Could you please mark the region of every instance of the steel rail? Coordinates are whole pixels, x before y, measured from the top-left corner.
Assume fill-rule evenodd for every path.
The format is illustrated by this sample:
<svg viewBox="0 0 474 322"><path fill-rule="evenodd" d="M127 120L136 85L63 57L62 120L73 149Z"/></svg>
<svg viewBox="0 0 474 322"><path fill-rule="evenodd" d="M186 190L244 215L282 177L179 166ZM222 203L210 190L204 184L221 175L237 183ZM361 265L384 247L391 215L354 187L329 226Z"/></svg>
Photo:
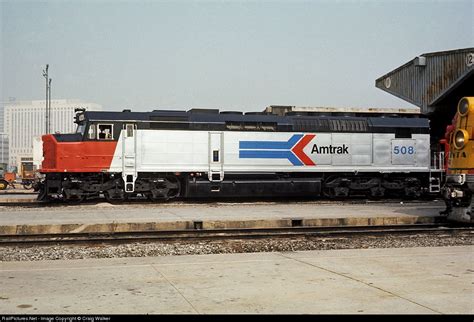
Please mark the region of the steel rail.
<svg viewBox="0 0 474 322"><path fill-rule="evenodd" d="M271 238L322 237L348 236L352 237L357 235L364 236L396 235L405 234L409 235L418 234L466 233L474 235L474 226L446 223L429 224L388 225L372 226L339 226L305 227L261 228L221 229L201 229L150 231L89 233L71 233L27 235L0 235L0 246L15 244L27 245L50 244L93 243L102 243L153 241L216 240Z"/></svg>

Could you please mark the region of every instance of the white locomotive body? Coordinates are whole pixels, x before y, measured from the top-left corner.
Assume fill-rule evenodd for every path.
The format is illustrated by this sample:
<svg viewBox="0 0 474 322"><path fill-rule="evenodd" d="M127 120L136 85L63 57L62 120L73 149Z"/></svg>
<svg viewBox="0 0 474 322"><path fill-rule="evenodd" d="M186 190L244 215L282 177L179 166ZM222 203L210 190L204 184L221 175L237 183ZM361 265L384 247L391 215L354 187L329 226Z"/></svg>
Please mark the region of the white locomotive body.
<svg viewBox="0 0 474 322"><path fill-rule="evenodd" d="M331 197L345 197L361 194L379 198L390 193L418 198L430 185L430 141L428 120L417 116L405 117L362 115L289 115L280 116L263 113L249 114L191 110L187 112L171 111L156 111L147 113L117 112L82 112L77 115L78 133L69 135L49 135L43 137L45 154L42 171L47 177L43 196L61 195L67 199L76 199L102 193L109 199L123 199L130 195L142 194L152 199L165 199L173 197L207 197L212 196L237 197L291 195L325 195Z"/></svg>

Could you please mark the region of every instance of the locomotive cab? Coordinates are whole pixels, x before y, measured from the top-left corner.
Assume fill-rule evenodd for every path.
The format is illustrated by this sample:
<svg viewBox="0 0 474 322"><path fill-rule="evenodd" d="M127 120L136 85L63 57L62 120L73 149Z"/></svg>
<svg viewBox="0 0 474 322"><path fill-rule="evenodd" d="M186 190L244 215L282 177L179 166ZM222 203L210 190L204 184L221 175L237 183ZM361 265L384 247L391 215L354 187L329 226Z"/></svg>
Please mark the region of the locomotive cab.
<svg viewBox="0 0 474 322"><path fill-rule="evenodd" d="M83 108L76 108L75 110L76 114L73 122L77 124L76 132L74 133L79 134L83 137L85 133L85 131L87 124L84 113L85 113L85 109Z"/></svg>
<svg viewBox="0 0 474 322"><path fill-rule="evenodd" d="M116 184L112 174L105 174L110 167L118 143L114 139L113 124L94 124L88 118L84 109L77 109L75 119L77 126L75 133L65 134L56 133L43 135L43 159L40 172L46 177L40 185L39 200L54 198L60 198L71 201L80 201L89 195L96 194L101 190L103 180L110 181L109 187Z"/></svg>

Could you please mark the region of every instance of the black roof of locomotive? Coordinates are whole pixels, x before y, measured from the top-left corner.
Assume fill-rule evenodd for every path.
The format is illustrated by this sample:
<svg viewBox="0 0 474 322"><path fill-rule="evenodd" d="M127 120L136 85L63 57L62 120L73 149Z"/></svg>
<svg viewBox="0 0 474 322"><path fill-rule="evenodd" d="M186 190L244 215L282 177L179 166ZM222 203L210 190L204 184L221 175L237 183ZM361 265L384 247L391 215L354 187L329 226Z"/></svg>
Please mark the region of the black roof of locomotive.
<svg viewBox="0 0 474 322"><path fill-rule="evenodd" d="M279 125L292 125L299 121L323 119L332 120L363 120L367 121L367 125L374 128L382 127L399 128L429 128L429 120L416 114L409 115L403 114L397 115L389 114L389 116L383 114L378 116L372 113L351 115L347 115L347 113L312 113L280 116L263 112L250 112L243 114L242 112L226 111L220 112L216 109L192 109L188 111L166 110L155 110L151 112L132 112L126 109L122 112L102 111L84 111L85 118L92 121L110 121L117 122L124 121L153 122L153 121L185 123L205 123L224 124L229 122L244 123L273 123Z"/></svg>
<svg viewBox="0 0 474 322"><path fill-rule="evenodd" d="M137 123L139 129L182 130L227 131L259 131L292 132L365 133L394 133L396 138L411 138L411 134L429 134L429 120L416 114L408 118L406 114L396 115L375 115L371 113L367 115L350 116L339 113L306 113L302 115L288 115L280 116L263 112L252 112L244 114L240 112L218 112L218 110L194 110L187 111L163 110L149 112L132 112L128 110L122 112L96 111L82 111L76 115L76 123L92 122L117 123ZM94 140L78 133L70 134L58 134L53 134L58 141L73 141ZM113 130L115 141L120 136L121 126L115 126Z"/></svg>
<svg viewBox="0 0 474 322"><path fill-rule="evenodd" d="M86 118L92 120L103 120L118 121L122 120L127 121L150 121L157 120L157 118L164 120L175 121L200 122L204 121L215 122L238 121L255 122L271 122L284 123L289 121L284 117L264 113L254 114L237 114L237 112L225 113L227 112L221 113L216 109L217 113L204 112L212 110L205 110L202 112L197 112L192 110L188 111L162 110L157 110L150 112L132 112L127 110L122 112L112 112L104 111L100 112L94 111L86 111L85 114Z"/></svg>

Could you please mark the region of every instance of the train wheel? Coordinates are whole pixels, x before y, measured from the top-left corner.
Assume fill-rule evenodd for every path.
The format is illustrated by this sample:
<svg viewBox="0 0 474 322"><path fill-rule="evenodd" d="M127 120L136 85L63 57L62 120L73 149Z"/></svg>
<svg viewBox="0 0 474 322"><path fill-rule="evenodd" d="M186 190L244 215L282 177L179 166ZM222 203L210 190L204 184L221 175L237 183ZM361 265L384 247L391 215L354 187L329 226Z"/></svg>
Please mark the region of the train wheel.
<svg viewBox="0 0 474 322"><path fill-rule="evenodd" d="M336 197L335 189L338 185L336 176L329 176L323 181L322 186L322 195L325 197L332 199Z"/></svg>
<svg viewBox="0 0 474 322"><path fill-rule="evenodd" d="M177 177L173 176L168 176L163 183L158 184L146 194L149 200L154 201L165 201L179 196L181 191L181 184Z"/></svg>
<svg viewBox="0 0 474 322"><path fill-rule="evenodd" d="M22 184L23 188L27 190L29 190L33 188L33 183L31 182L26 182Z"/></svg>
<svg viewBox="0 0 474 322"><path fill-rule="evenodd" d="M82 202L86 199L86 196L84 194L80 194L76 193L81 191L76 190L64 189L63 192L63 200L71 204L78 204Z"/></svg>
<svg viewBox="0 0 474 322"><path fill-rule="evenodd" d="M350 195L350 180L346 178L334 176L329 176L323 183L323 195L329 198L334 199L344 199Z"/></svg>
<svg viewBox="0 0 474 322"><path fill-rule="evenodd" d="M419 180L415 178L407 178L405 181L405 188L404 190L405 194L405 198L415 200L420 198L422 193L421 184Z"/></svg>
<svg viewBox="0 0 474 322"><path fill-rule="evenodd" d="M323 195L331 199L343 200L344 199L350 196L350 189L347 187L338 187L332 188L325 187L323 190Z"/></svg>
<svg viewBox="0 0 474 322"><path fill-rule="evenodd" d="M40 186L39 192L37 198L38 201L47 201L49 199L47 195L46 189L44 188L44 184L41 188Z"/></svg>
<svg viewBox="0 0 474 322"><path fill-rule="evenodd" d="M323 195L324 196L328 198L331 198L332 199L336 197L335 190L334 188L330 188L324 187L322 191Z"/></svg>
<svg viewBox="0 0 474 322"><path fill-rule="evenodd" d="M161 201L165 201L167 200L165 196L163 195L161 190L159 189L153 189L149 192L145 193L145 195L149 200L154 202Z"/></svg>
<svg viewBox="0 0 474 322"><path fill-rule="evenodd" d="M385 188L379 187L372 187L367 195L369 199L375 200L379 200L383 198L385 195Z"/></svg>
<svg viewBox="0 0 474 322"><path fill-rule="evenodd" d="M75 196L77 197L72 197L64 200L66 201L66 202L70 204L79 204L83 202L86 198L85 196Z"/></svg>
<svg viewBox="0 0 474 322"><path fill-rule="evenodd" d="M170 198L174 198L179 196L181 191L181 184L178 178L174 176L170 176L166 178L167 182L167 188L168 190L167 195L168 199Z"/></svg>
<svg viewBox="0 0 474 322"><path fill-rule="evenodd" d="M105 190L104 195L105 198L109 203L114 204L121 203L127 199L127 195L125 193L122 189L110 189L106 191Z"/></svg>
<svg viewBox="0 0 474 322"><path fill-rule="evenodd" d="M5 180L0 180L0 190L4 190L7 189L8 185L8 182Z"/></svg>

